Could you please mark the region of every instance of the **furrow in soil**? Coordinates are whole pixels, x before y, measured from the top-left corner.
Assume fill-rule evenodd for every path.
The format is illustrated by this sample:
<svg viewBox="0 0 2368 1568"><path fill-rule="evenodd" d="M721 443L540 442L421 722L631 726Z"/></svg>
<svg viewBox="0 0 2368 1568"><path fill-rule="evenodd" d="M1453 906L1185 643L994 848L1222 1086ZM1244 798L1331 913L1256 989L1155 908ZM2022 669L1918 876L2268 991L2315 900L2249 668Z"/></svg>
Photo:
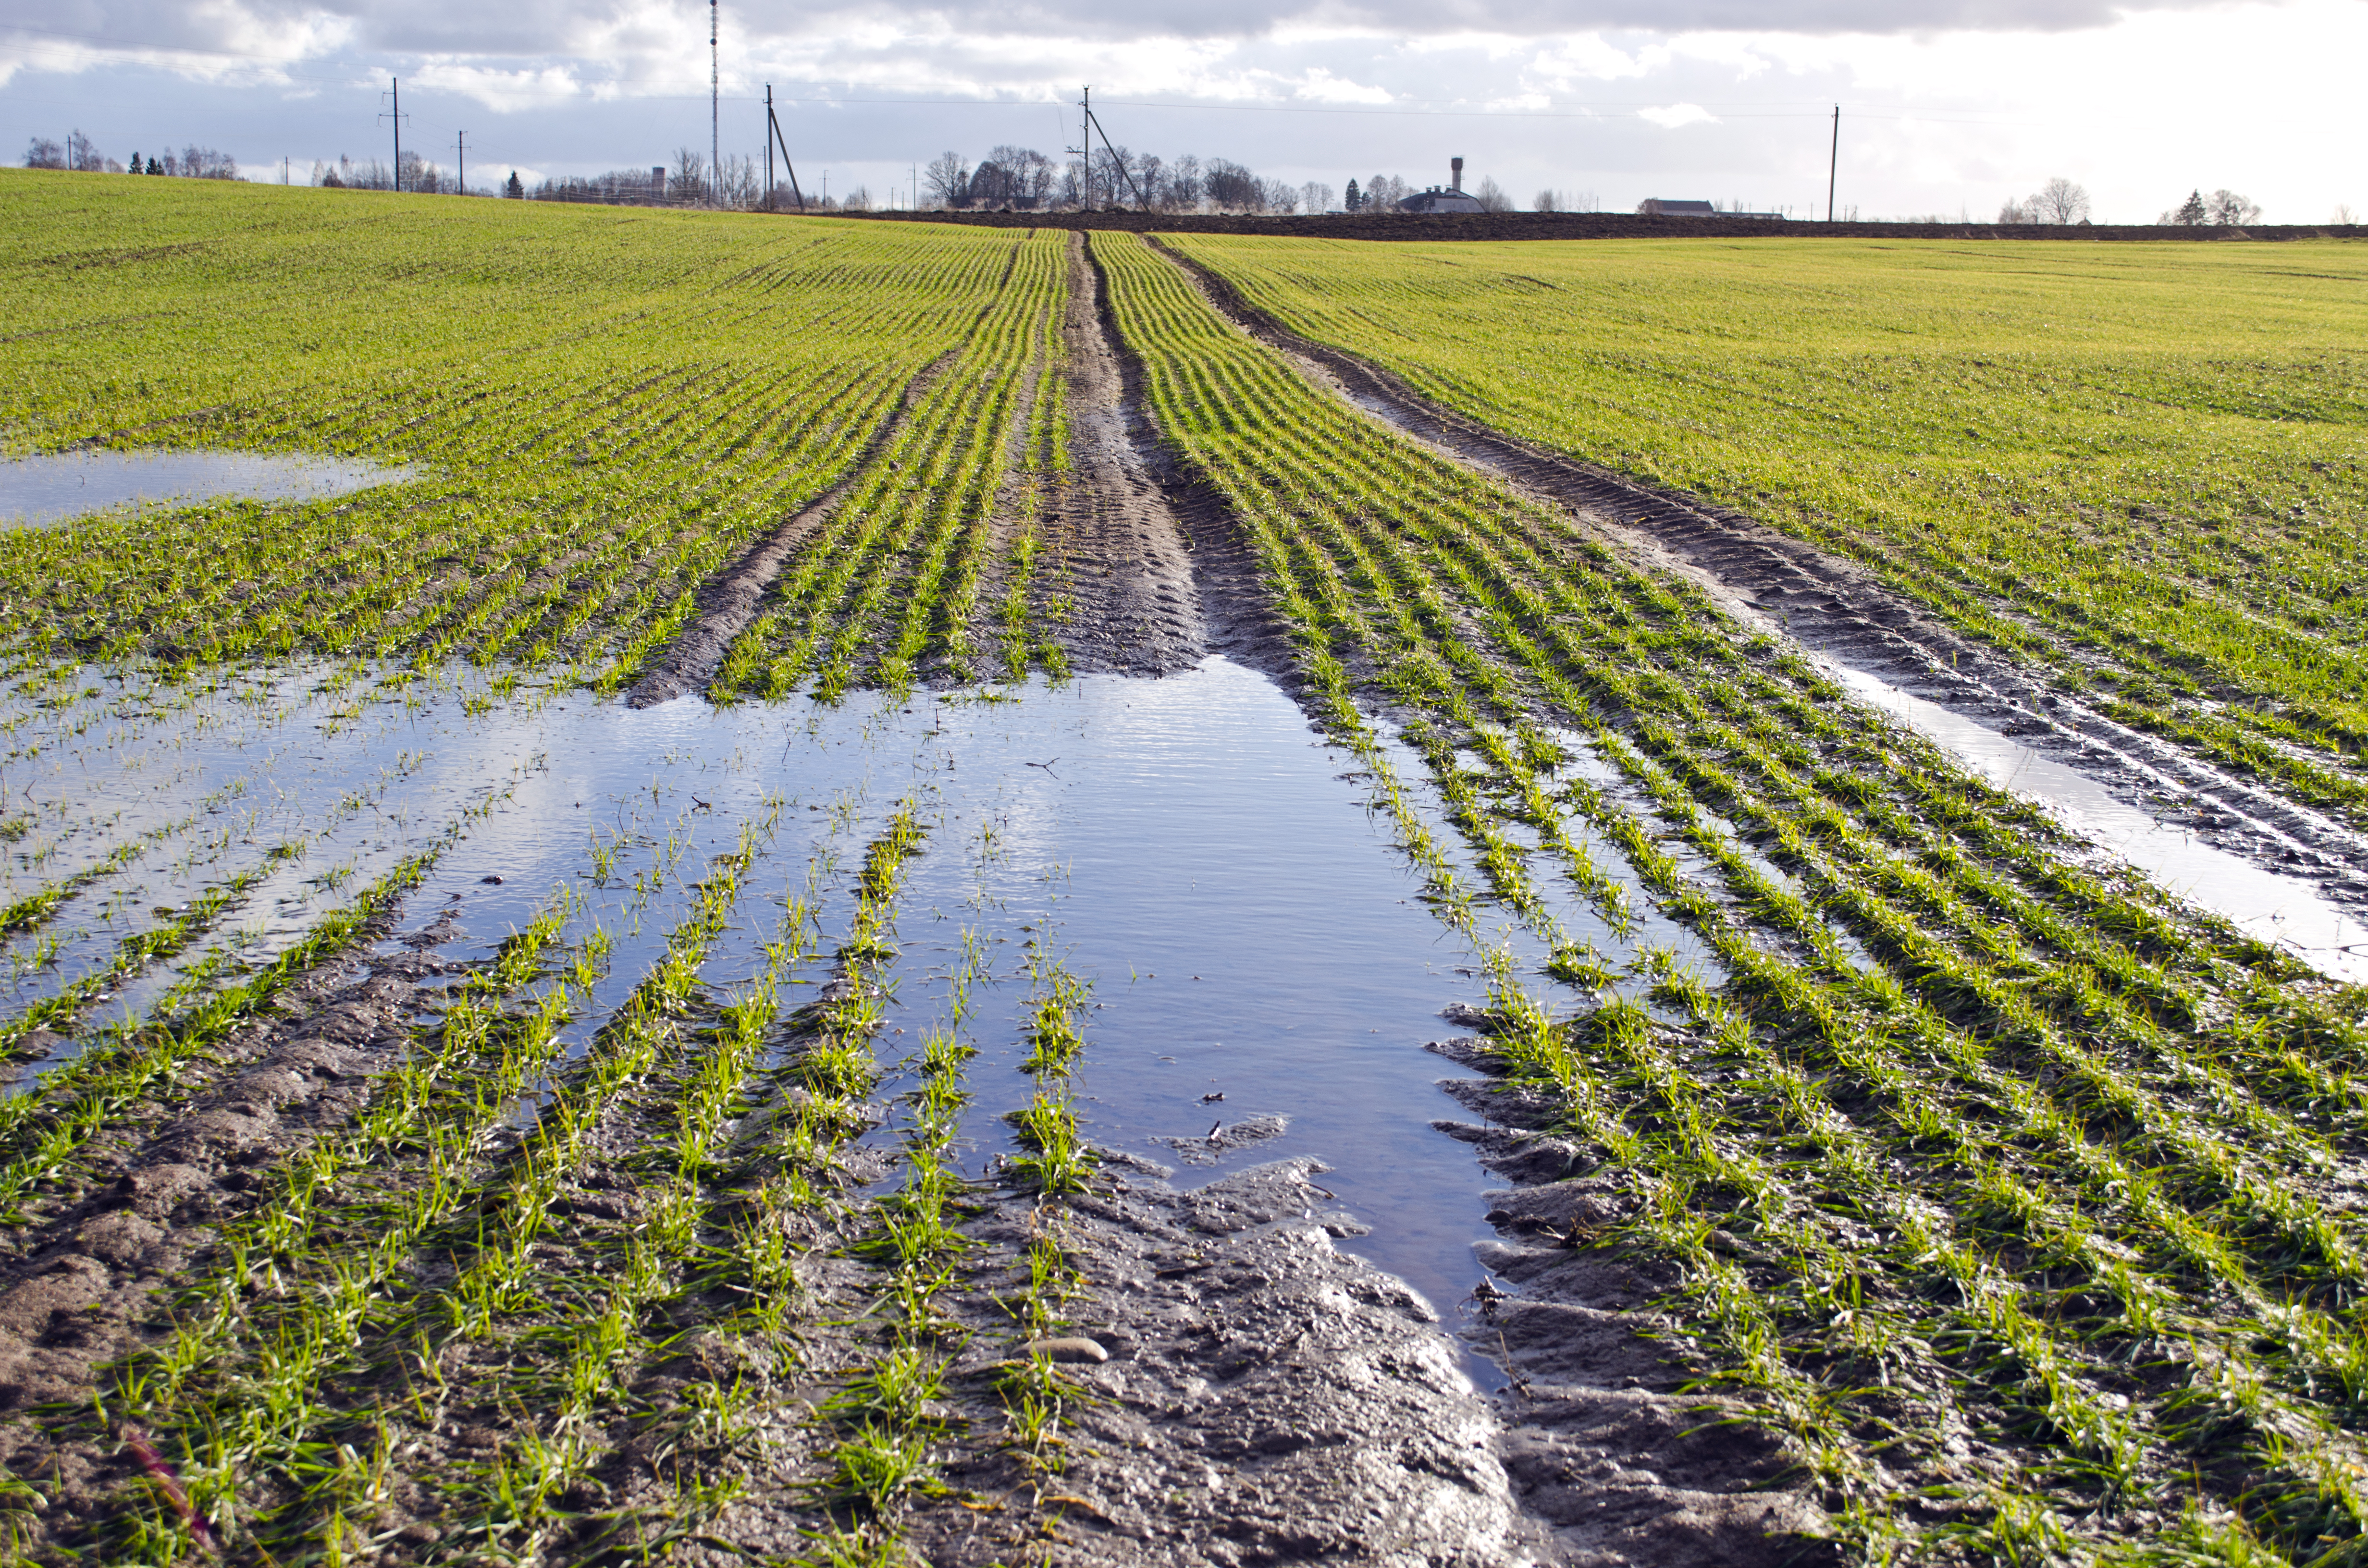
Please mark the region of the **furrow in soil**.
<svg viewBox="0 0 2368 1568"><path fill-rule="evenodd" d="M2197 836L2278 872L2317 880L2334 898L2368 907L2368 835L2317 810L2241 778L2169 743L2112 720L1996 649L1965 638L1882 582L1873 573L1742 516L1534 446L1436 403L1385 369L1292 332L1246 301L1226 280L1170 247L1161 246L1232 320L1291 359L1308 378L1430 449L1568 512L1645 563L1696 582L1726 611L1755 629L1941 705L2081 771L2127 803L2151 812L2186 808Z"/></svg>

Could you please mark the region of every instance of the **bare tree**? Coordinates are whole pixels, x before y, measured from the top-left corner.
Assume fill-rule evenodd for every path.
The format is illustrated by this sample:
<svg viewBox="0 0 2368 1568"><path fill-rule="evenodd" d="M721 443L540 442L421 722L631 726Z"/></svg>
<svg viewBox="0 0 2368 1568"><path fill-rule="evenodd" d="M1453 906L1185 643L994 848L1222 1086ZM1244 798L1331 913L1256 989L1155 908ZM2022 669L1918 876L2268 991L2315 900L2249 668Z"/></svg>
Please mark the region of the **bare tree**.
<svg viewBox="0 0 2368 1568"><path fill-rule="evenodd" d="M753 158L739 154L724 154L715 172L722 205L737 210L750 210L757 206L763 195L761 165Z"/></svg>
<svg viewBox="0 0 2368 1568"><path fill-rule="evenodd" d="M47 139L36 137L31 139L24 161L24 166L29 169L62 169L65 167L63 152L59 143Z"/></svg>
<svg viewBox="0 0 2368 1568"><path fill-rule="evenodd" d="M2262 210L2259 204L2224 187L2204 200L2209 222L2217 227L2240 227L2257 221Z"/></svg>
<svg viewBox="0 0 2368 1568"><path fill-rule="evenodd" d="M1256 176L1244 165L1224 159L1214 159L1209 164L1204 178L1204 191L1209 204L1221 210L1253 211L1262 210L1263 187Z"/></svg>
<svg viewBox="0 0 2368 1568"><path fill-rule="evenodd" d="M1544 187L1538 191L1532 200L1532 210L1543 213L1551 213L1565 210L1560 193L1552 187Z"/></svg>
<svg viewBox="0 0 2368 1568"><path fill-rule="evenodd" d="M2055 176L2047 181L2031 201L2034 221L2042 223L2066 225L2077 223L2088 218L2090 209L2089 195L2082 187L2062 176Z"/></svg>
<svg viewBox="0 0 2368 1568"><path fill-rule="evenodd" d="M1333 187L1319 182L1308 181L1301 187L1301 194L1304 210L1311 213L1324 212L1333 208L1335 199Z"/></svg>
<svg viewBox="0 0 2368 1568"><path fill-rule="evenodd" d="M2335 208L2330 222L2334 224L2343 226L2353 226L2359 222L2354 210L2347 204L2340 203Z"/></svg>
<svg viewBox="0 0 2368 1568"><path fill-rule="evenodd" d="M1474 195L1484 211L1491 213L1508 213L1514 210L1514 202L1491 176L1483 176Z"/></svg>
<svg viewBox="0 0 2368 1568"><path fill-rule="evenodd" d="M2001 205L1996 222L2002 225L2024 225L2037 222L2032 201L2009 199Z"/></svg>
<svg viewBox="0 0 2368 1568"><path fill-rule="evenodd" d="M121 165L113 163L95 147L88 137L77 129L70 133L65 144L63 166L69 169L83 172L122 172Z"/></svg>
<svg viewBox="0 0 2368 1568"><path fill-rule="evenodd" d="M1175 161L1167 171L1160 202L1167 210L1184 212L1198 211L1204 195L1204 180L1201 163L1196 154L1187 154Z"/></svg>
<svg viewBox="0 0 2368 1568"><path fill-rule="evenodd" d="M867 187L859 186L840 199L840 210L847 211L870 211L873 204Z"/></svg>
<svg viewBox="0 0 2368 1568"><path fill-rule="evenodd" d="M969 173L960 156L950 149L928 163L923 173L928 201L936 208L956 207L968 199Z"/></svg>
<svg viewBox="0 0 2368 1568"><path fill-rule="evenodd" d="M680 199L687 201L704 201L708 163L704 153L689 146L678 147L674 156L671 181Z"/></svg>
<svg viewBox="0 0 2368 1568"><path fill-rule="evenodd" d="M1259 183L1264 210L1281 214L1294 214L1299 210L1300 193L1298 188L1280 180L1264 180Z"/></svg>

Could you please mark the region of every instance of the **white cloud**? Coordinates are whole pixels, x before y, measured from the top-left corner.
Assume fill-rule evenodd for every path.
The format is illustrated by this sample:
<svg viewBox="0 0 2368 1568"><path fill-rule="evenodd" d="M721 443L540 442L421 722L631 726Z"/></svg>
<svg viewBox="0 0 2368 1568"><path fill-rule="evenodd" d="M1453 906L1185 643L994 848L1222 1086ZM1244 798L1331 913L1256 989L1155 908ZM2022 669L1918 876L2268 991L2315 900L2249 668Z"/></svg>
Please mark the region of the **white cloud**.
<svg viewBox="0 0 2368 1568"><path fill-rule="evenodd" d="M445 91L466 97L498 113L514 113L550 108L585 95L587 89L570 64L515 69L490 68L456 61L432 60L413 72L414 87ZM611 85L602 84L603 90L613 90Z"/></svg>
<svg viewBox="0 0 2368 1568"><path fill-rule="evenodd" d="M1691 103L1679 103L1665 107L1647 107L1638 111L1639 118L1665 129L1674 129L1699 123L1716 123L1718 119L1698 105Z"/></svg>
<svg viewBox="0 0 2368 1568"><path fill-rule="evenodd" d="M1328 70L1320 66L1309 69L1292 89L1297 98L1315 103L1383 105L1391 101L1392 95L1383 87L1338 78Z"/></svg>
<svg viewBox="0 0 2368 1568"><path fill-rule="evenodd" d="M1315 0L1273 12L1226 0L1126 12L1050 0L968 7L886 0L857 9L791 13L724 0L725 143L757 147L756 97L772 85L798 153L882 188L916 156L1014 142L1054 152L1074 140L1076 91L1089 81L1113 138L1158 153L1228 156L1293 181L1397 172L1429 184L1455 153L1509 188L1590 188L1615 209L1653 194L1823 210L1831 105L1843 104L1840 201L1870 215L1964 210L1979 218L2058 173L2089 187L2100 219L2149 219L2196 186L2246 189L2277 220L2323 222L2338 200L2368 206L2368 177L2354 179L2354 62L2368 54L2368 6L2356 0L2267 0L2112 11L2104 0L1912 0L1873 17L1873 0L1675 0L1645 19L1643 0ZM677 142L706 142L708 55L702 7L678 0L526 0L496 9L449 0L78 0L73 36L0 28L0 137L58 136L78 119L108 151L194 138L263 162L374 146L385 77L398 74L422 146L468 126L472 155L563 172L649 164Z"/></svg>

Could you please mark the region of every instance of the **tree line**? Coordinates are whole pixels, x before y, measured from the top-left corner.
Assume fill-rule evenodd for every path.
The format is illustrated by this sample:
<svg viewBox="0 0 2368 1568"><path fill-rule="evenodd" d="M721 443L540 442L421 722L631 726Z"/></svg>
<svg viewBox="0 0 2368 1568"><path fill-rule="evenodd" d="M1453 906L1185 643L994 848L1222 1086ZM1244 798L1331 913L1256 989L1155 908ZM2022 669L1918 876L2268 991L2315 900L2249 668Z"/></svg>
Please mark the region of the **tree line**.
<svg viewBox="0 0 2368 1568"><path fill-rule="evenodd" d="M1006 144L994 147L973 166L951 149L936 157L923 169L921 207L937 210L1042 210L1120 207L1178 213L1207 211L1278 214L1337 210L1391 211L1416 188L1397 176L1377 175L1363 182L1351 178L1342 192L1321 181L1292 182L1262 176L1236 161L1187 154L1171 159L1118 145L1096 148L1089 157L1056 160L1035 149Z"/></svg>
<svg viewBox="0 0 2368 1568"><path fill-rule="evenodd" d="M105 155L79 129L71 131L63 143L38 136L31 139L23 163L26 168L219 179L240 178L237 163L232 155L195 144L188 144L177 153L168 149L144 158L135 150L126 164Z"/></svg>

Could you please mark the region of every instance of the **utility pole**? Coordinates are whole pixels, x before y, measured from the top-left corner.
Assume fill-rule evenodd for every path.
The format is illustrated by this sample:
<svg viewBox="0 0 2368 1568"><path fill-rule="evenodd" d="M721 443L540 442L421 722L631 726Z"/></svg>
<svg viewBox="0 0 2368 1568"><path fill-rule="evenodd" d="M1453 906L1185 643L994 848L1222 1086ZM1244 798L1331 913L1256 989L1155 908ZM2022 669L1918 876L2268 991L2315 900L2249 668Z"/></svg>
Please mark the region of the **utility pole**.
<svg viewBox="0 0 2368 1568"><path fill-rule="evenodd" d="M1839 127L1839 108L1838 103L1834 108L1833 116L1832 146L1829 160L1829 184L1827 222L1832 222L1835 215L1835 192L1838 171Z"/></svg>
<svg viewBox="0 0 2368 1568"><path fill-rule="evenodd" d="M720 48L718 42L719 0L711 0L711 56L712 138L710 175L713 205L723 206L720 161Z"/></svg>
<svg viewBox="0 0 2368 1568"><path fill-rule="evenodd" d="M458 166L457 184L458 193L464 196L467 194L465 181L465 130L456 132L456 144L458 154Z"/></svg>
<svg viewBox="0 0 2368 1568"><path fill-rule="evenodd" d="M767 143L768 208L772 176L770 170L771 155L776 145L780 148L782 166L790 180L801 214L805 210L802 193L773 108L770 89L768 84L767 92L768 139Z"/></svg>
<svg viewBox="0 0 2368 1568"><path fill-rule="evenodd" d="M394 164L392 188L399 193L402 189L401 148L400 131L403 116L400 110L399 91L399 78L391 78L392 105L389 113L382 117L391 119L393 129Z"/></svg>
<svg viewBox="0 0 2368 1568"><path fill-rule="evenodd" d="M1113 165L1136 197L1141 210L1147 213L1149 209L1147 200L1123 160L1119 157L1097 118L1093 116L1089 107L1090 86L1085 88L1081 108L1087 132L1085 153L1087 177L1087 205L1090 209L1090 148L1092 132L1099 132ZM1113 184L1110 199L1115 202L1116 189Z"/></svg>

